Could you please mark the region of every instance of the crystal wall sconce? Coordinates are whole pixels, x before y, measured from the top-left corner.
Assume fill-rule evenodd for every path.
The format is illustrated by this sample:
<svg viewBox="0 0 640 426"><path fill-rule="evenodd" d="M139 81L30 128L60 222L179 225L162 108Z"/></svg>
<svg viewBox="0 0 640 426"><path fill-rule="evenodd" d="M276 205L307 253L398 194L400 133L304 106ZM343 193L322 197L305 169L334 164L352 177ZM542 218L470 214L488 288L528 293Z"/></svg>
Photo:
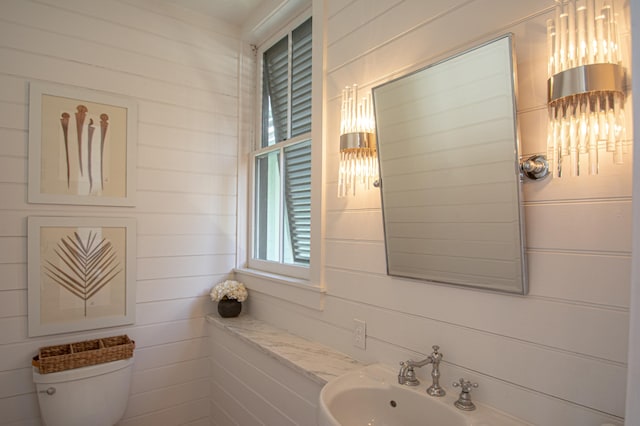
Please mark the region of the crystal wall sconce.
<svg viewBox="0 0 640 426"><path fill-rule="evenodd" d="M378 162L376 149L375 122L371 95L369 92L359 101L357 85L352 86L344 88L342 95L340 138L340 158L338 188L338 197L344 197L350 194L355 196L357 186L361 184L366 190L370 188L378 178Z"/></svg>
<svg viewBox="0 0 640 426"><path fill-rule="evenodd" d="M549 119L547 155L552 176L561 177L568 173L573 176L598 174L599 162L602 151L611 152L614 164L622 164L625 138L624 87L624 71L620 46L620 35L618 25L622 20L622 10L614 8L614 0L556 0L555 17L547 21L548 69L548 105Z"/></svg>

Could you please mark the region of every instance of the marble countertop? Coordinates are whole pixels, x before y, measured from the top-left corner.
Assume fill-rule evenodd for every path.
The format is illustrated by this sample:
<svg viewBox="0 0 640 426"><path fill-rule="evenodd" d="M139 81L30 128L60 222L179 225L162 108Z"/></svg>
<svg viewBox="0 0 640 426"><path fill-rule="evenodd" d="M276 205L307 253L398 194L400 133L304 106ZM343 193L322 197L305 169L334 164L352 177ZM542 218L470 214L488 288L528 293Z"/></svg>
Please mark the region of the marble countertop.
<svg viewBox="0 0 640 426"><path fill-rule="evenodd" d="M305 339L246 315L241 315L235 318L222 318L214 314L206 316L208 322L223 329L255 347L259 350L302 374L321 385L325 384L330 380L343 374L366 365L348 356L320 343Z"/></svg>

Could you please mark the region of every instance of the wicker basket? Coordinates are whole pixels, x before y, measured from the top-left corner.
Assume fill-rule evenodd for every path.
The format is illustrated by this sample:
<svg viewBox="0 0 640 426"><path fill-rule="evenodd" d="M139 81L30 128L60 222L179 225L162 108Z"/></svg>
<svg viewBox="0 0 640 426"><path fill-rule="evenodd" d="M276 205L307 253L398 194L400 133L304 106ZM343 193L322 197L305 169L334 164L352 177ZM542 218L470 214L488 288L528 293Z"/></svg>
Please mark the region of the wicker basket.
<svg viewBox="0 0 640 426"><path fill-rule="evenodd" d="M127 335L116 336L66 344L45 347L39 348L39 354L33 358L32 365L37 368L41 374L56 372L124 359L132 357L135 346L135 342L130 339Z"/></svg>

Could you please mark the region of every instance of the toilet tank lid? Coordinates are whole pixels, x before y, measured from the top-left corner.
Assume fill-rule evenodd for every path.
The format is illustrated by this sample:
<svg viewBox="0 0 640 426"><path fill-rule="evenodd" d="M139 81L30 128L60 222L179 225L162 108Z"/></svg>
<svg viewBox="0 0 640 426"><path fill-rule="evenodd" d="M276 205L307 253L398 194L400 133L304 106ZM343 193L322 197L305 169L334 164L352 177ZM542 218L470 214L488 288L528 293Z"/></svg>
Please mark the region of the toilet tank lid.
<svg viewBox="0 0 640 426"><path fill-rule="evenodd" d="M34 383L57 383L81 379L96 376L113 372L126 368L133 364L133 357L130 358L103 363L90 366L67 370L51 373L41 374L36 367L33 367L33 379Z"/></svg>

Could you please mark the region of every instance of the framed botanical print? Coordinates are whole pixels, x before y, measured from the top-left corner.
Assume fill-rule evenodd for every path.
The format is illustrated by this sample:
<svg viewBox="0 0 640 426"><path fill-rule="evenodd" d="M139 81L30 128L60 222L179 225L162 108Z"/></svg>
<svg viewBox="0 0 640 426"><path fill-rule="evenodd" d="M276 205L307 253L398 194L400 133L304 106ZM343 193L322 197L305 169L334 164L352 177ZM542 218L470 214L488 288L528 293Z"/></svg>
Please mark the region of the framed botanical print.
<svg viewBox="0 0 640 426"><path fill-rule="evenodd" d="M136 176L137 105L130 99L87 89L32 82L30 86L29 127L29 167L28 202L36 203L123 206L133 206L135 202Z"/></svg>
<svg viewBox="0 0 640 426"><path fill-rule="evenodd" d="M37 336L131 324L135 321L136 273L136 219L124 218L53 217L28 217L28 312L29 336Z"/></svg>

